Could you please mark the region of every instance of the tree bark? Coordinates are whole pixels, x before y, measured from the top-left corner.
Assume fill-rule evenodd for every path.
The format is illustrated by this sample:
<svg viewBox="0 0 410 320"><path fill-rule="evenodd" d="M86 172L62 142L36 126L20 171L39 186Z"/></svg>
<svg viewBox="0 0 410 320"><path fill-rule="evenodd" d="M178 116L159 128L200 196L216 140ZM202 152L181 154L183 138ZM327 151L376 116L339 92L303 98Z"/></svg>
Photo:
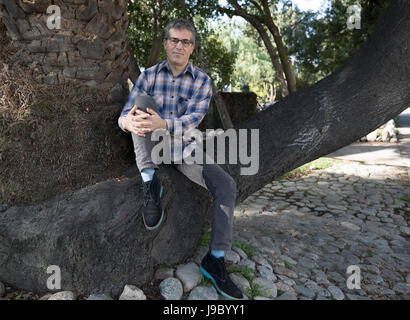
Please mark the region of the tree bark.
<svg viewBox="0 0 410 320"><path fill-rule="evenodd" d="M287 80L288 88L289 92L291 93L296 91L296 82L291 67L289 63L289 58L281 35L279 29L274 22L271 14L267 0L262 0L266 25L268 28L274 39L278 52L284 71Z"/></svg>
<svg viewBox="0 0 410 320"><path fill-rule="evenodd" d="M162 24L161 20L162 10L162 1L152 1L152 17L153 35L151 50L147 63L146 68L148 68L158 63L162 47Z"/></svg>
<svg viewBox="0 0 410 320"><path fill-rule="evenodd" d="M289 88L285 79L283 75L283 69L275 49L272 43L269 38L268 34L263 26L255 21L250 22L256 29L260 35L266 47L274 67L276 76L279 86L282 98L289 95Z"/></svg>
<svg viewBox="0 0 410 320"><path fill-rule="evenodd" d="M150 280L156 267L163 263L169 264L180 263L186 258L192 255L206 223L211 201L209 195L174 169L166 167L159 173L166 190L165 200L167 219L160 231L148 232L142 226L141 217L133 215L136 209L141 203L141 193L138 189L140 177L120 181L116 179L54 197L42 203L30 205L0 205L0 281L22 288L34 291L46 291L47 265L59 265L62 271L62 290L77 290L83 293L104 293L119 294L125 284L141 285ZM284 173L354 142L408 108L410 101L410 2L406 0L394 0L362 48L337 71L310 87L300 90L276 103L274 108L269 108L235 127L235 129L259 129L259 171L253 176L240 175L240 165L221 165L237 181L237 203ZM250 151L250 140L247 145Z"/></svg>
<svg viewBox="0 0 410 320"><path fill-rule="evenodd" d="M61 11L61 28L48 27L47 21L55 22L51 14L47 14L47 9L52 3L47 0L35 0L31 1L19 0L0 0L0 11L2 19L15 46L21 49L16 54L14 59L27 65L36 65L38 70L37 81L52 85L56 85L68 83L83 84L90 87L98 87L107 91L107 103L122 101L127 91L127 82L130 72L130 55L126 33L128 26L128 17L126 13L127 0L105 1L89 0L69 1L54 1Z"/></svg>
<svg viewBox="0 0 410 320"><path fill-rule="evenodd" d="M129 43L128 43L127 47L130 54L129 76L129 77L134 84L136 81L141 73L141 71L139 67L135 57L131 50Z"/></svg>

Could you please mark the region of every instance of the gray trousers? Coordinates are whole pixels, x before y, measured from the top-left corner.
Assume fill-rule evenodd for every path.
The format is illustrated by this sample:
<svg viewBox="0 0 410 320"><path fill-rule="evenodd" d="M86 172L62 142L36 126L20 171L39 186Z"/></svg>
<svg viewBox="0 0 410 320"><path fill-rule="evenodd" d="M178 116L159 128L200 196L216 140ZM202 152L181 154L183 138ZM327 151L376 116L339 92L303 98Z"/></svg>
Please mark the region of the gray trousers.
<svg viewBox="0 0 410 320"><path fill-rule="evenodd" d="M204 161L204 164L188 164L183 162L182 164L173 164L173 166L191 180L205 188L211 193L213 200L211 215L211 228L212 226L210 248L214 250L230 250L232 243L232 231L235 201L236 199L236 183L231 176L227 173L218 165ZM151 160L151 153L153 146L151 139L151 133L146 134L145 138L132 133L137 167L141 171L146 168L151 168L158 169L158 166ZM155 101L149 96L136 97L136 104L140 110L145 111L147 107L157 111Z"/></svg>

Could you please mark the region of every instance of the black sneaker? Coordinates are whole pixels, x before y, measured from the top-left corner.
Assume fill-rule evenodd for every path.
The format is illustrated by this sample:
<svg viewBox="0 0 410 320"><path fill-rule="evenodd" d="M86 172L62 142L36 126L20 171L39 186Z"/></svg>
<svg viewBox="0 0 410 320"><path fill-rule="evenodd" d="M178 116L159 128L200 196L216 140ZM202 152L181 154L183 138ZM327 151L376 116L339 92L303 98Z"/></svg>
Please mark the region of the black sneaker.
<svg viewBox="0 0 410 320"><path fill-rule="evenodd" d="M164 211L161 206L161 200L163 193L163 187L155 173L152 180L147 182L142 182L142 186L144 197L142 208L141 207L143 220L146 229L150 230L154 230L158 228L161 224L163 220L164 216Z"/></svg>
<svg viewBox="0 0 410 320"><path fill-rule="evenodd" d="M238 300L243 298L242 292L240 290L232 281L227 273L223 256L219 258L214 257L209 251L202 261L200 266L200 270L203 275L208 278L212 281L216 289L220 294L229 299L234 300Z"/></svg>

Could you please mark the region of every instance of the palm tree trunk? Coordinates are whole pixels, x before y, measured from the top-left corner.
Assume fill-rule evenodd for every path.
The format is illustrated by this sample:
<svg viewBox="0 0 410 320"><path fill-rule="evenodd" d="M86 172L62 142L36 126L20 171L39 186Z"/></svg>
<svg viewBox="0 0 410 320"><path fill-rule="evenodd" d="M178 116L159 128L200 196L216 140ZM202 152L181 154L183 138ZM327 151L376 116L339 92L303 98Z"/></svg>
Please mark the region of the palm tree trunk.
<svg viewBox="0 0 410 320"><path fill-rule="evenodd" d="M51 3L47 0L19 1L9 0L0 0L0 8L2 19L15 46L20 48L14 60L30 66L37 67L38 72L36 76L37 81L52 85L56 85L68 83L82 84L89 87L98 87L107 91L107 103L115 101L121 101L127 93L127 80L132 71L130 65L130 54L128 50L128 41L125 33L128 27L128 18L126 12L127 0L105 1L87 0L71 2L58 0L54 2L61 9L61 29L50 29L46 22L53 17L46 12Z"/></svg>

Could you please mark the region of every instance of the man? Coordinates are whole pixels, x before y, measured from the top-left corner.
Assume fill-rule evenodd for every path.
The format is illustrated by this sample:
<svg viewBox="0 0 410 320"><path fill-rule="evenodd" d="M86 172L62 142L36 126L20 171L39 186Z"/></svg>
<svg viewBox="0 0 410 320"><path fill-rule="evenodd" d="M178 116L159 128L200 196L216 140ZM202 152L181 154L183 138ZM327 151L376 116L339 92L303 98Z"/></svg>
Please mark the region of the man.
<svg viewBox="0 0 410 320"><path fill-rule="evenodd" d="M118 121L122 130L131 132L133 140L137 166L141 172L144 195L144 201L141 211L144 223L147 230L155 230L160 226L164 218L164 211L161 205L161 199L163 192L163 187L154 171L159 168L154 162L151 156L153 145L151 141L151 133L158 129L167 129L171 136L171 159L174 166L191 180L209 190L213 197L212 218L212 226L210 250L201 262L200 269L203 274L213 282L216 288L221 294L230 299L242 299L242 293L232 281L227 274L224 261L224 251L231 249L233 213L236 196L236 183L220 166L208 162L188 164L183 161L183 151L192 142L188 139L179 139L189 130L197 127L207 112L212 94L212 81L203 71L193 65L189 59L195 48L196 32L191 23L182 19L176 19L167 24L163 44L167 56L166 60L142 72L135 84L129 96Z"/></svg>

